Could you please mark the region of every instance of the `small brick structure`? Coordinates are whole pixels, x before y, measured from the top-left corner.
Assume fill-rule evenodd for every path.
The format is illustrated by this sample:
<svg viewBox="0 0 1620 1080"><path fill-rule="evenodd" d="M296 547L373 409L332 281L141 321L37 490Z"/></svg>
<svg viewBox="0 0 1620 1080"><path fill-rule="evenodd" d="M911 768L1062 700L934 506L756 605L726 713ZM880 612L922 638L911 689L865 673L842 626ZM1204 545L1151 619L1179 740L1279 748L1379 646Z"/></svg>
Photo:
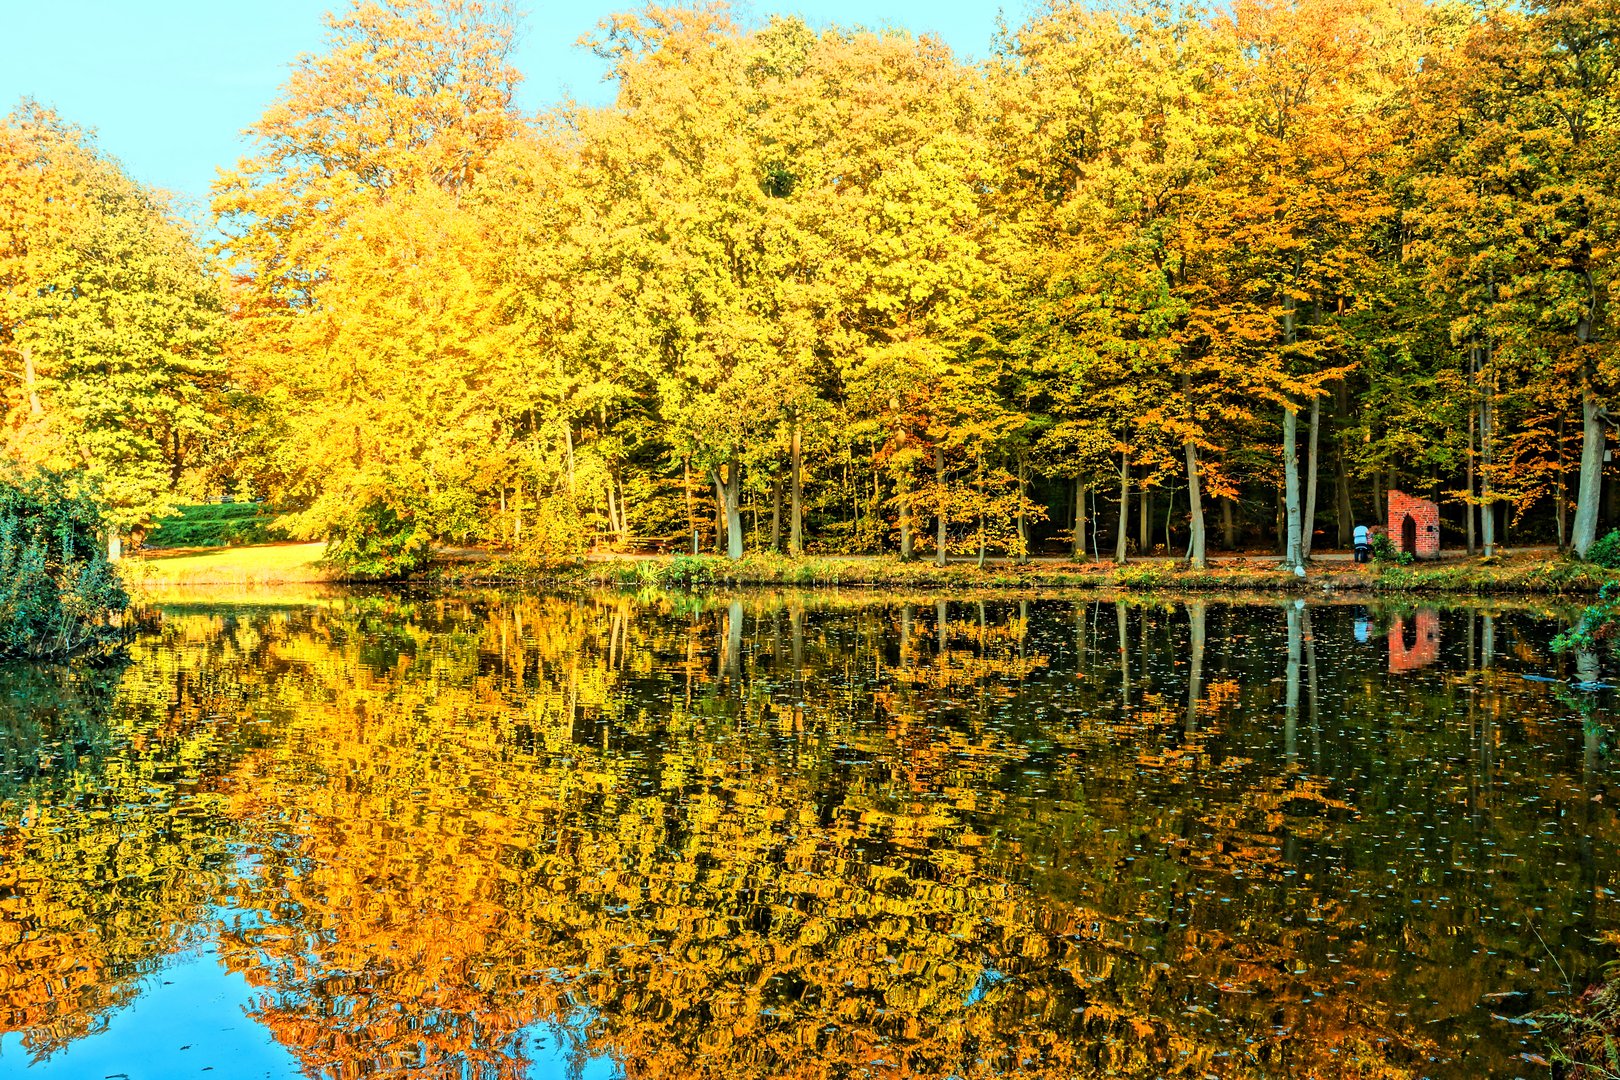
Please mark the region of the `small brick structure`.
<svg viewBox="0 0 1620 1080"><path fill-rule="evenodd" d="M1414 614L1397 616L1391 625L1388 635L1389 654L1388 669L1391 673L1402 673L1414 671L1430 665L1439 659L1441 639L1439 612L1433 608L1420 608Z"/></svg>
<svg viewBox="0 0 1620 1080"><path fill-rule="evenodd" d="M1418 560L1430 560L1440 558L1440 507L1434 502L1413 497L1391 488L1388 493L1388 536L1399 552L1409 552Z"/></svg>

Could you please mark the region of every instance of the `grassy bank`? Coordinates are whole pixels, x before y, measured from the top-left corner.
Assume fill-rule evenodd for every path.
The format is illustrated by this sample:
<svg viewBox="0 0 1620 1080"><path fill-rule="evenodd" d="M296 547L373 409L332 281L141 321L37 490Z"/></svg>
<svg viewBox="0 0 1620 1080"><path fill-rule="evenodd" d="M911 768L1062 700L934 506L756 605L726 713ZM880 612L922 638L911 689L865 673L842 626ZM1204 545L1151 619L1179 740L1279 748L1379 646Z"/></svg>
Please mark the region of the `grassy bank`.
<svg viewBox="0 0 1620 1080"><path fill-rule="evenodd" d="M333 582L341 579L341 572L320 562L325 546L319 543L237 547L175 555L152 554L123 563L125 577L137 590L180 586L209 585L271 585Z"/></svg>
<svg viewBox="0 0 1620 1080"><path fill-rule="evenodd" d="M1470 559L1423 565L1316 563L1303 581L1267 561L1225 560L1207 570L1194 570L1172 561L1145 561L1127 564L1044 562L1029 565L952 563L942 568L925 562L903 563L893 558L806 557L798 559L759 553L734 562L711 555L612 559L565 564L545 564L461 552L434 565L426 577L433 584L466 585L654 587L670 589L744 586L938 589L1104 588L1130 590L1309 593L1336 590L1422 595L1431 593L1589 595L1620 574L1584 563L1529 555L1492 560ZM242 547L129 560L125 573L136 588L212 585L251 586L342 582L340 570L321 562L323 546L317 543Z"/></svg>
<svg viewBox="0 0 1620 1080"><path fill-rule="evenodd" d="M1024 566L962 562L940 567L924 562L903 563L893 558L787 557L756 553L736 562L708 555L595 561L572 567L540 567L502 560L442 564L434 568L433 578L444 583L579 583L597 586L683 588L744 586L827 587L875 587L905 589L956 589L1105 588L1131 590L1183 590L1311 593L1325 590L1350 590L1400 594L1454 593L1489 594L1529 593L1580 596L1595 593L1606 582L1620 580L1620 573L1569 560L1530 556L1490 560L1472 559L1426 565L1358 564L1341 561L1316 563L1302 581L1268 561L1227 560L1201 571L1170 561L1146 561L1128 564L1044 562Z"/></svg>

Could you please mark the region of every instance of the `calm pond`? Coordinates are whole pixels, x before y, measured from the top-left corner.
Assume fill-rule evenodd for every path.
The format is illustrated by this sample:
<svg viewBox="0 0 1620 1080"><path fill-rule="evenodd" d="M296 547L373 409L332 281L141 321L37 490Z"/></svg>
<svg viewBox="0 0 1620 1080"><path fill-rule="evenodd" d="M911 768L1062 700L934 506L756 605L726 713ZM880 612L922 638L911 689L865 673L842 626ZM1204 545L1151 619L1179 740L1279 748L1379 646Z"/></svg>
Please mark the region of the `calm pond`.
<svg viewBox="0 0 1620 1080"><path fill-rule="evenodd" d="M169 602L120 668L0 668L0 1074L34 1077L663 1077L1536 1076L1542 1044L1525 1012L1556 1005L1613 959L1620 904L1616 691L1575 689L1568 680L1616 676L1548 654L1569 610L1525 604L1422 606L1121 599L751 594L741 597L370 594Z"/></svg>

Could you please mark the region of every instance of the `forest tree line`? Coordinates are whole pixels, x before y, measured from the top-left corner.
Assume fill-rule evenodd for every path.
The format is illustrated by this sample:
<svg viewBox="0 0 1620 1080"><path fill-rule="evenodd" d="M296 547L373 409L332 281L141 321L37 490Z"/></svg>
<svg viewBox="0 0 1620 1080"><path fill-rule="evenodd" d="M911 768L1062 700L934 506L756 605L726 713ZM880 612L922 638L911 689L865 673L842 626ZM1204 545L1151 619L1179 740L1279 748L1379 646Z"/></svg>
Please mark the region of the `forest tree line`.
<svg viewBox="0 0 1620 1080"><path fill-rule="evenodd" d="M1364 0L1244 0L1221 8L1053 3L1001 34L984 62L964 62L932 36L735 18L723 7L647 9L609 19L588 43L607 61L617 100L525 114L513 105L515 13L478 0L385 0L330 16L326 51L301 57L253 130L253 152L215 182L209 220L191 224L125 175L84 130L27 101L0 124L0 357L7 457L73 475L98 492L113 528L137 535L175 502L223 492L268 500L357 569L408 571L440 543L499 545L549 557L657 541L681 549L1024 555L1042 549L1120 559L1161 548L1202 566L1211 550L1273 544L1295 566L1381 515L1391 486L1440 500L1449 542L1491 553L1506 536L1584 553L1615 514L1608 409L1620 372L1612 307L1620 124L1620 10L1602 0L1507 4Z"/></svg>

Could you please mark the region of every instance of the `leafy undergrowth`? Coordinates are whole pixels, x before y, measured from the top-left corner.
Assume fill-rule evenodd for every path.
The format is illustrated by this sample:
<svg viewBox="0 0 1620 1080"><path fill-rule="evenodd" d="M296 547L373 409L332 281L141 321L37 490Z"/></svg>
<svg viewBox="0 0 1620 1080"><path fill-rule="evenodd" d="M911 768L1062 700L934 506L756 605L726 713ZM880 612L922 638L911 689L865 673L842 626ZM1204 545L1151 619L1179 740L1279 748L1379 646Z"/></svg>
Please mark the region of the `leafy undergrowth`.
<svg viewBox="0 0 1620 1080"><path fill-rule="evenodd" d="M1545 1034L1553 1040L1553 1060L1558 1070L1554 1073L1572 1080L1612 1080L1620 1075L1620 967L1615 967L1607 982L1596 985L1583 994L1570 1010L1542 1014L1539 1018ZM1620 934L1610 934L1605 936L1611 945L1620 945Z"/></svg>

